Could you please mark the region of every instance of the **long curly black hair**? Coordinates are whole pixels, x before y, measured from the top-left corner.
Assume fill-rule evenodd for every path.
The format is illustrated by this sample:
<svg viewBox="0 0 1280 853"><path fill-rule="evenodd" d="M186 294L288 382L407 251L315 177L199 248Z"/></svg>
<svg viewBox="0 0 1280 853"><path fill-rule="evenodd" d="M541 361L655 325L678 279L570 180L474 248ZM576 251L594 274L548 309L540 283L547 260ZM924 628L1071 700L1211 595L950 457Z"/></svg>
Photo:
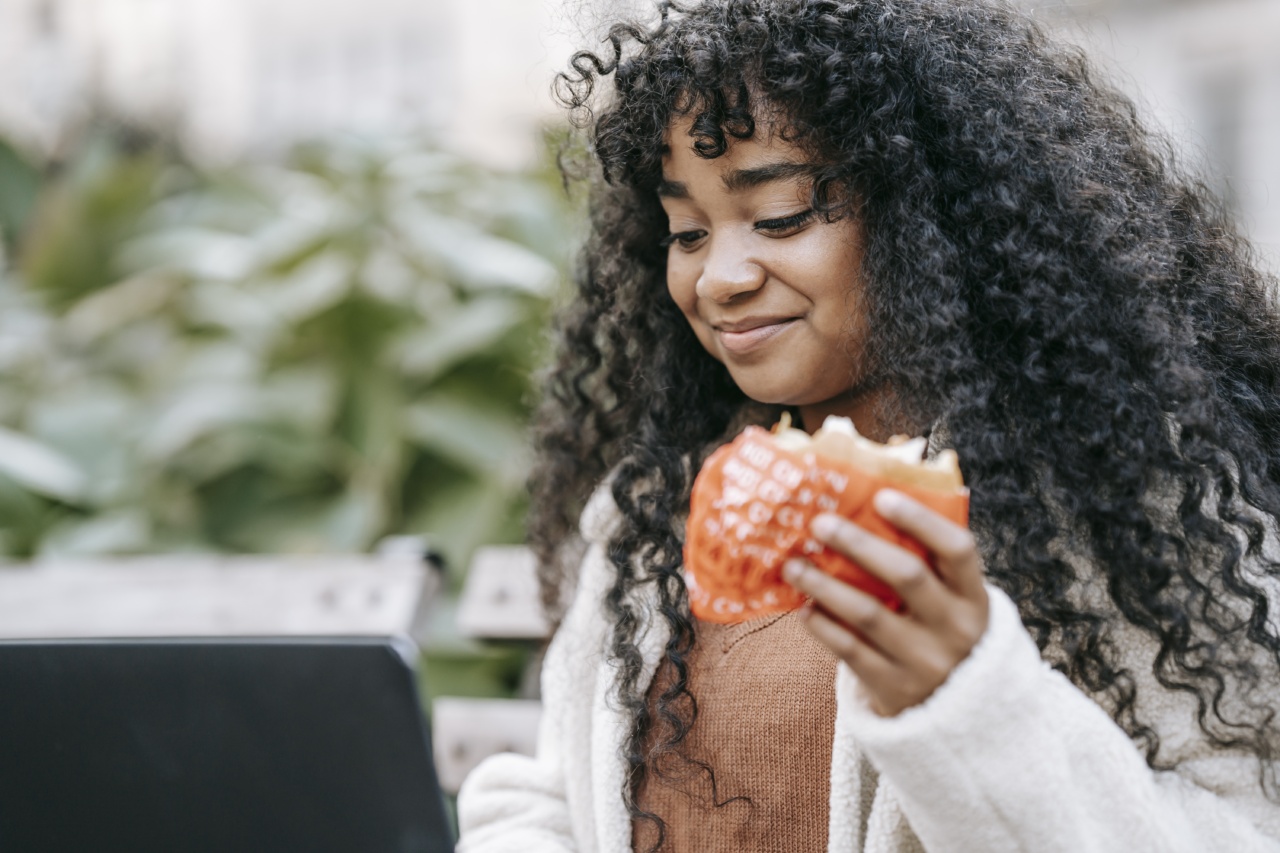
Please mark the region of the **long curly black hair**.
<svg viewBox="0 0 1280 853"><path fill-rule="evenodd" d="M1196 697L1203 734L1223 748L1249 750L1261 758L1260 782L1273 797L1277 737L1271 696L1280 643L1265 589L1276 585L1277 565L1262 545L1280 510L1280 321L1248 246L1210 191L1178 166L1169 145L1143 128L1130 101L1096 80L1080 52L1055 45L1024 15L991 0L707 0L694 5L662 3L655 23L615 27L604 53L578 53L557 88L595 154L590 229L539 426L530 537L542 559L545 601L555 612L566 587L563 558L585 498L607 474L622 519L606 550L618 574L608 598L619 701L633 719L628 755L633 786L652 770L644 742L655 723L645 700L634 589L652 584L672 635L666 652L676 677L656 705L674 750L697 715L684 667L694 631L681 574L682 523L696 466L746 402L723 368L703 350L664 288L667 223L656 194L664 135L677 114L691 114L697 153L711 159L753 133L763 110L782 121L785 137L813 154L815 206L833 216L856 215L864 231L870 360L890 386L898 420L920 429L943 423L971 488L971 521L991 581L1008 592L1047 658L1106 708L1158 768L1160 736L1142 717L1137 686L1113 643L1119 617L1158 643L1152 674L1164 688Z"/></svg>

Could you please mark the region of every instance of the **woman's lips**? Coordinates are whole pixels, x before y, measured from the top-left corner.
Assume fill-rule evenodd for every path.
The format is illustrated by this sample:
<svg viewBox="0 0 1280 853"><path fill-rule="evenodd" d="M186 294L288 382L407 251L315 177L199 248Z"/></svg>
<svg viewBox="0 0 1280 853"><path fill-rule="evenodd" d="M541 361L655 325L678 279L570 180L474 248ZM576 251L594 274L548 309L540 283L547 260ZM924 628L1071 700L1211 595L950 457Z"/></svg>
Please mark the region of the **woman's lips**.
<svg viewBox="0 0 1280 853"><path fill-rule="evenodd" d="M763 345L792 326L798 318L779 318L758 322L740 323L716 327L716 333L722 346L726 351L736 354L745 354Z"/></svg>

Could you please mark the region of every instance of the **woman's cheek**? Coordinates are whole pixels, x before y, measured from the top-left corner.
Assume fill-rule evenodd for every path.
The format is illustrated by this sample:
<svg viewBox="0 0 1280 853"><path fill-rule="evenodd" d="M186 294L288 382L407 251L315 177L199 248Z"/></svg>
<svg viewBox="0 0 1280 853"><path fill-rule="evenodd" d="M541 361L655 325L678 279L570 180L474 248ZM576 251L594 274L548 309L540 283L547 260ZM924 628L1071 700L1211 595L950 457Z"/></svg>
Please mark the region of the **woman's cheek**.
<svg viewBox="0 0 1280 853"><path fill-rule="evenodd" d="M688 263L682 263L674 256L668 260L667 289L671 298L692 328L704 347L711 349L713 343L710 339L711 331L697 314L696 273L688 268Z"/></svg>
<svg viewBox="0 0 1280 853"><path fill-rule="evenodd" d="M696 302L696 272L686 257L671 248L668 255L667 268L667 288L668 292L677 305L687 316L692 312Z"/></svg>

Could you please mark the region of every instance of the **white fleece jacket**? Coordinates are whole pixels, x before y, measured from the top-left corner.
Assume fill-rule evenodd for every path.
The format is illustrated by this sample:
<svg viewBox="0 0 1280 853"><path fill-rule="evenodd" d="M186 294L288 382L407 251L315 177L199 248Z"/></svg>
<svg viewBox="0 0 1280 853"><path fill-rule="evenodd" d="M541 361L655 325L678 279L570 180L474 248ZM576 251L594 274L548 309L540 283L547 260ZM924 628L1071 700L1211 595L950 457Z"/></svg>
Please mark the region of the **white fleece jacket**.
<svg viewBox="0 0 1280 853"><path fill-rule="evenodd" d="M1201 736L1190 697L1163 691L1153 681L1139 683L1144 719L1152 720L1177 771L1152 772L1131 740L1094 701L1044 662L1007 595L990 587L990 624L980 643L927 702L889 719L876 716L862 699L854 676L843 664L838 668L830 798L829 852L962 853L1123 851L1127 853L1247 853L1280 850L1280 808L1261 795L1256 757L1216 749ZM459 797L460 853L627 853L631 844L631 823L622 802L626 716L609 700L614 674L604 659L610 630L602 602L613 573L602 549L617 511L603 489L584 512L583 533L589 545L573 603L548 650L543 669L543 715L536 758L503 754L485 761L467 778ZM1136 673L1149 672L1155 645L1133 629L1117 640ZM668 638L660 619L646 625L640 642L650 679Z"/></svg>

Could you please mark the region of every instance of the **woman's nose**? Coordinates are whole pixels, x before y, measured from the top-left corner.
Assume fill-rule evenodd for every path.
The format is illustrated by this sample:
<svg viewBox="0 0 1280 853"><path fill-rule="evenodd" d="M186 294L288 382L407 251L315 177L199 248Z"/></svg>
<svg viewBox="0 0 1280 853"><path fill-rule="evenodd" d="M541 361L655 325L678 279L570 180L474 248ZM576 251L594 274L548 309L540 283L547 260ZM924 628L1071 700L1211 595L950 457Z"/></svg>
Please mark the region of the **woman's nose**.
<svg viewBox="0 0 1280 853"><path fill-rule="evenodd" d="M706 260L696 284L696 292L699 297L718 303L727 303L742 295L760 289L764 284L767 277L763 268L758 262L750 259L742 246L731 240L713 242L708 248Z"/></svg>

